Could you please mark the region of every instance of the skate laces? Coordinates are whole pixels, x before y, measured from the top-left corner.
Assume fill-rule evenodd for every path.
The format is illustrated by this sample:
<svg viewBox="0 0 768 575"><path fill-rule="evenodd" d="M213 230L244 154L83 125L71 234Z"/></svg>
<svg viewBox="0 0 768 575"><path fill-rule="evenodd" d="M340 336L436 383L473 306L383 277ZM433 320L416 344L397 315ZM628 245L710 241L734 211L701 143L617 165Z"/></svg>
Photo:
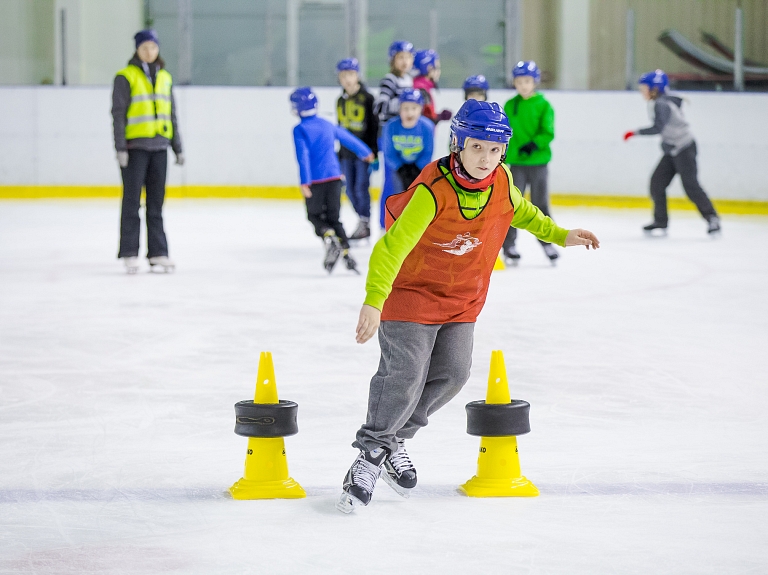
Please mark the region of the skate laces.
<svg viewBox="0 0 768 575"><path fill-rule="evenodd" d="M395 471L401 476L404 471L414 470L415 468L404 446L404 440L398 440L398 448L396 452L390 455L389 461Z"/></svg>
<svg viewBox="0 0 768 575"><path fill-rule="evenodd" d="M373 492L379 473L374 472L372 468L373 468L380 472L380 469L373 464L363 459L358 459L354 464L352 468L352 476L353 484L360 486L369 493Z"/></svg>

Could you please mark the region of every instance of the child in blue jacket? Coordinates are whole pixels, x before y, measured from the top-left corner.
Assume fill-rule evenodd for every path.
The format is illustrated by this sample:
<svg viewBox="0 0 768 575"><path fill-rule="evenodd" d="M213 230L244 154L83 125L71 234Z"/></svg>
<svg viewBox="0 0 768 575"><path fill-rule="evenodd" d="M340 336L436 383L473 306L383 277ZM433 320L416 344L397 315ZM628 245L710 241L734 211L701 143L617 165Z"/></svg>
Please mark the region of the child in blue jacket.
<svg viewBox="0 0 768 575"><path fill-rule="evenodd" d="M399 96L399 116L392 119L385 125L382 139L385 162L393 170L393 193L396 194L408 189L424 167L432 161L434 133L434 124L422 116L422 112L424 101L421 91L413 88L405 88Z"/></svg>
<svg viewBox="0 0 768 575"><path fill-rule="evenodd" d="M290 97L293 112L300 117L300 123L294 127L293 134L300 176L301 190L306 202L308 220L314 227L316 235L324 240L325 248L324 267L330 274L341 254L348 269L356 271L356 261L350 256L348 238L339 220L341 193L341 170L335 150L336 139L359 158L371 162L374 158L371 149L347 130L316 116L318 103L316 96L309 87L302 87L295 90Z"/></svg>

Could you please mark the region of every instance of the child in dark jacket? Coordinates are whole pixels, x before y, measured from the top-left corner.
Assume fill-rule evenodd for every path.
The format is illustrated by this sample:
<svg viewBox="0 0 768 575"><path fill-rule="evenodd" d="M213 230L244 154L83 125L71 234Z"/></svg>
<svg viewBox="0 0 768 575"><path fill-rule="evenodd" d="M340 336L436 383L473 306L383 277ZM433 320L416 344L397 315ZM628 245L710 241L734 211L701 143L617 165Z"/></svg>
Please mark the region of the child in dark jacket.
<svg viewBox="0 0 768 575"><path fill-rule="evenodd" d="M680 175L685 192L708 223L708 234L714 234L720 231L720 221L713 205L697 180L696 144L682 113L682 99L667 93L668 77L662 70L657 70L642 75L638 82L641 93L645 100L653 103L652 111L648 109L655 124L651 127L625 132L624 141L636 135L661 135L663 155L651 178L650 191L654 206L654 222L644 227L644 231L649 234L656 230L666 230L668 223L667 201L666 190L676 173Z"/></svg>
<svg viewBox="0 0 768 575"><path fill-rule="evenodd" d="M378 153L377 143L379 126L377 115L373 111L374 98L366 89L359 76L359 61L355 58L347 58L338 62L336 69L343 91L337 102L337 117L339 125L348 130L366 144L372 151L375 157ZM359 219L358 227L349 237L353 240L370 237L370 211L369 168L371 164L359 159L354 152L342 145L339 150L339 159L346 182L346 193ZM378 169L377 161L374 161L373 169Z"/></svg>
<svg viewBox="0 0 768 575"><path fill-rule="evenodd" d="M349 253L348 238L339 220L341 189L341 169L334 149L336 140L349 149L359 158L370 162L374 159L371 149L348 131L317 116L317 97L308 86L294 90L290 97L293 112L300 117L300 123L294 127L293 135L300 175L301 190L306 202L308 220L313 224L317 236L323 239L325 246L324 267L330 274L341 254L348 269L356 271L356 263Z"/></svg>

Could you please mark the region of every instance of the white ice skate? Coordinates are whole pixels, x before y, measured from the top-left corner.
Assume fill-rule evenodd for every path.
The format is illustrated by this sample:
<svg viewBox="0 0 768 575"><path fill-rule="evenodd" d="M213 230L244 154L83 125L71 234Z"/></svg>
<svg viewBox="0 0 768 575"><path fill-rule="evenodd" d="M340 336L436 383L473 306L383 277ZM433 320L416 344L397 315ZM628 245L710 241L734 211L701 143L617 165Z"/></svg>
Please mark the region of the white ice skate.
<svg viewBox="0 0 768 575"><path fill-rule="evenodd" d="M138 257L124 257L123 260L126 270L126 274L132 275L137 273L139 269Z"/></svg>
<svg viewBox="0 0 768 575"><path fill-rule="evenodd" d="M175 263L166 256L157 256L155 257L149 258L150 268L151 272L162 273L173 273L175 270Z"/></svg>

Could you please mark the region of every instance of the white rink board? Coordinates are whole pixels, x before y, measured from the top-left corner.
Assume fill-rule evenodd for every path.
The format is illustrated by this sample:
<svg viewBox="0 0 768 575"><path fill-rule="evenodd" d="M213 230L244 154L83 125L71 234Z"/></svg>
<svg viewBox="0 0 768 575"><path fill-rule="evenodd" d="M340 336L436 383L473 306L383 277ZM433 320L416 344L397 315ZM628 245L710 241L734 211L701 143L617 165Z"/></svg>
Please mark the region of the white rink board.
<svg viewBox="0 0 768 575"><path fill-rule="evenodd" d="M340 269L328 278L321 268L321 250L297 201L168 201L164 215L177 274L126 276L116 259L119 202L5 202L0 216L0 573L80 574L387 573L497 573L593 575L623 573L669 574L768 573L768 515L767 348L768 219L726 216L721 240L707 239L702 220L693 213L674 214L668 239L647 239L638 230L648 220L645 211L556 210L560 224L593 229L604 244L596 253L569 247L553 269L530 234L520 233L521 266L494 274L489 299L475 330L473 373L465 389L408 444L419 473L419 485L406 502L380 481L370 506L348 517L333 509L343 476L356 452L349 446L366 413L367 382L378 364L378 343L354 344L354 329L365 280ZM233 403L253 396L259 351L273 351L280 396L299 403L299 435L285 439L291 475L308 491L307 500L233 502L225 490L242 475L247 440L233 434ZM479 439L466 435L464 404L484 397L491 350L503 349L513 397L530 401L532 432L519 439L522 472L541 489L541 497L530 499L469 499L455 489L474 474ZM352 249L365 274L369 244ZM345 205L343 217L348 229L356 220Z"/></svg>
<svg viewBox="0 0 768 575"><path fill-rule="evenodd" d="M298 176L292 140L292 128L296 121L288 109L289 88L179 87L175 90L187 164L169 168L169 185L296 185ZM0 106L8 111L0 125L0 185L118 185L120 181L113 150L110 112L112 88L1 87ZM658 137L638 137L623 143L622 134L628 130L650 125L645 104L636 92L563 92L545 92L556 110L556 137L550 169L550 191L560 193L646 196L651 173L661 154ZM768 200L768 94L736 94L689 92L684 109L698 143L700 180L712 198ZM319 88L318 93L322 115L334 121L338 88ZM456 111L464 98L460 90L442 90L437 96L438 105ZM447 153L448 123L440 123L436 132L435 157ZM502 103L514 92L493 90L490 95ZM670 195L682 196L682 188L676 178ZM379 174L373 184L379 185Z"/></svg>

